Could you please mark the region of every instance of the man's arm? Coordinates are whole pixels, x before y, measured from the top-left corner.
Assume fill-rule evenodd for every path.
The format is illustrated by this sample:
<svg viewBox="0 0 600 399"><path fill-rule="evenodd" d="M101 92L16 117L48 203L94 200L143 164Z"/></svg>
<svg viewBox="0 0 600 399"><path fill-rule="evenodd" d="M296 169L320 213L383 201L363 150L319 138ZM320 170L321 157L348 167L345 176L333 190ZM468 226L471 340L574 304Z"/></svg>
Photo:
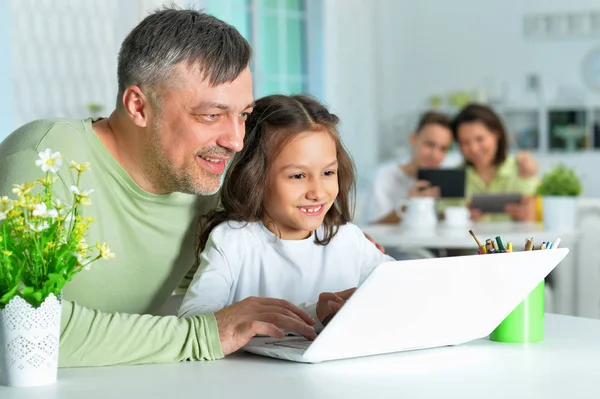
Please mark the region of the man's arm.
<svg viewBox="0 0 600 399"><path fill-rule="evenodd" d="M117 313L111 314L89 309L68 301L63 301L59 363L60 367L102 366L109 365L177 362L185 360L211 360L223 357L216 320L213 315L202 315L191 318L178 318L174 316L161 317L157 316Z"/></svg>

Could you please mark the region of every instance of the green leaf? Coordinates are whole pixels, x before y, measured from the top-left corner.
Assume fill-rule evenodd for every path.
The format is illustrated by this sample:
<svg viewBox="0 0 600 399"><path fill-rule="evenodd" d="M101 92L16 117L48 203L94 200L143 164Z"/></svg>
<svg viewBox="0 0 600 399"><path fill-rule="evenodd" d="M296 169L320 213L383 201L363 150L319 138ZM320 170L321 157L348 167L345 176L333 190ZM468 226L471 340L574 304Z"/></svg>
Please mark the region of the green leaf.
<svg viewBox="0 0 600 399"><path fill-rule="evenodd" d="M23 288L21 295L23 298L25 300L33 306L35 307L39 307L44 299L41 291L37 290L33 287L29 286Z"/></svg>
<svg viewBox="0 0 600 399"><path fill-rule="evenodd" d="M559 164L550 171L544 174L537 189L537 194L544 196L579 196L582 191L582 186L580 178L575 173L573 170L568 168L563 164Z"/></svg>
<svg viewBox="0 0 600 399"><path fill-rule="evenodd" d="M0 303L4 305L7 305L10 300L16 295L20 285L18 284L11 289L7 292L1 297L0 298Z"/></svg>

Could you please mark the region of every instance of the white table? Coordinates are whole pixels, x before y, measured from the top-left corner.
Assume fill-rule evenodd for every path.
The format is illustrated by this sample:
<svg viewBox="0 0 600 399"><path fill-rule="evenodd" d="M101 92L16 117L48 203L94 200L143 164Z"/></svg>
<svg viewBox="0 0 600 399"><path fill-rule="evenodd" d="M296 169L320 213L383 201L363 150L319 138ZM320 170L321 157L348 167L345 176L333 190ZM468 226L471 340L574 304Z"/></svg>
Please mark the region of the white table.
<svg viewBox="0 0 600 399"><path fill-rule="evenodd" d="M555 313L567 315L577 315L576 302L577 252L577 237L574 231L560 231L547 229L540 223L500 222L482 222L459 228L447 227L442 223L437 228L425 230L406 229L399 224L360 225L362 230L373 237L378 243L388 248L416 248L455 249L471 249L475 253L477 246L473 238L468 231L472 228L482 245L488 237L494 240L496 236L500 236L504 244L512 242L514 251L523 249L526 239L534 237L534 243L539 244L544 241L553 241L558 237L562 238L560 246L570 248L570 253L553 272L554 281Z"/></svg>
<svg viewBox="0 0 600 399"><path fill-rule="evenodd" d="M59 399L202 398L276 399L313 398L456 398L467 399L520 398L571 398L600 398L600 320L553 315L546 315L546 340L533 344L503 344L481 339L459 346L328 362L314 365L294 363L246 354L233 355L221 361L159 365L96 368L59 370L59 383L48 388L22 389L0 387L0 399Z"/></svg>
<svg viewBox="0 0 600 399"><path fill-rule="evenodd" d="M495 239L496 236L500 236L505 244L510 241L517 250L521 250L527 238L533 237L535 243L539 244L543 241L554 241L557 237L561 237L561 242L565 244L572 242L574 235L572 231L561 231L545 229L541 223L494 222L484 222L480 223L474 223L465 227L447 227L443 223L434 229L406 229L400 224L387 224L365 225L360 226L363 231L369 234L383 246L396 247L417 247L477 250L477 246L468 229L472 229L482 244L489 238Z"/></svg>

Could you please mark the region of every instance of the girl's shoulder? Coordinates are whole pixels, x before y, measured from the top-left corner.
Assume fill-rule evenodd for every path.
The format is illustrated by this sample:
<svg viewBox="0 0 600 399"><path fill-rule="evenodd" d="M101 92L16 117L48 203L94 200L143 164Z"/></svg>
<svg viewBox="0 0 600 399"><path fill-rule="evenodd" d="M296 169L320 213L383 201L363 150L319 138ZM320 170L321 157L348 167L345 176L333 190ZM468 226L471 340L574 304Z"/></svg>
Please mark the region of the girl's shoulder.
<svg viewBox="0 0 600 399"><path fill-rule="evenodd" d="M359 242L363 239L367 239L361 229L356 225L352 223L348 222L348 223L339 226L338 231L336 235L332 241L343 241L341 240L348 241Z"/></svg>
<svg viewBox="0 0 600 399"><path fill-rule="evenodd" d="M233 246L246 246L255 242L261 238L257 233L258 229L257 222L226 221L216 226L209 235L209 240L212 244L222 248Z"/></svg>

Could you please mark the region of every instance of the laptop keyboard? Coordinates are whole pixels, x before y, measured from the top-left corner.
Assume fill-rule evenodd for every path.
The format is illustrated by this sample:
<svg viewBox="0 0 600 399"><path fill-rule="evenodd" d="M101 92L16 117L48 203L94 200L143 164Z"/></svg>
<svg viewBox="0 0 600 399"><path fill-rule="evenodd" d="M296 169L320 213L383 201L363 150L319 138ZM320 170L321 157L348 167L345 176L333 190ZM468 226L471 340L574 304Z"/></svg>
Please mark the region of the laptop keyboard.
<svg viewBox="0 0 600 399"><path fill-rule="evenodd" d="M287 347L299 349L307 349L311 344L313 342L304 338L298 338L296 339L284 340L278 341L274 341L266 342L266 344L276 346Z"/></svg>

